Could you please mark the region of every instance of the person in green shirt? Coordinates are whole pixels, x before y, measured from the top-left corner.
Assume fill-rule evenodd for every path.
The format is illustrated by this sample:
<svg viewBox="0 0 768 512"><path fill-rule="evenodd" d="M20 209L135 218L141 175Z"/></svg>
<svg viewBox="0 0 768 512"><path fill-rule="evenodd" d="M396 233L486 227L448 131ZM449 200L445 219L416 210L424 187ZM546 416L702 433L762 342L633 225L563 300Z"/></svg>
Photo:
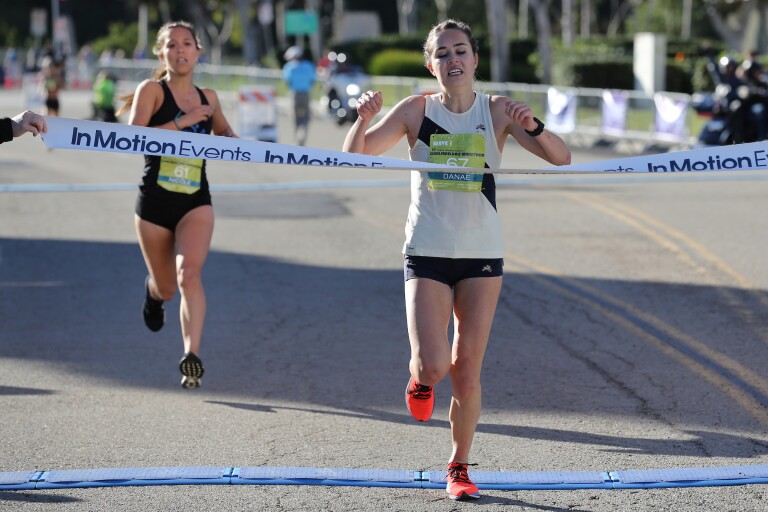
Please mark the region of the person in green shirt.
<svg viewBox="0 0 768 512"><path fill-rule="evenodd" d="M107 71L103 70L98 73L93 86L93 119L109 122L116 122L117 120L115 113L114 100L116 85L114 79Z"/></svg>

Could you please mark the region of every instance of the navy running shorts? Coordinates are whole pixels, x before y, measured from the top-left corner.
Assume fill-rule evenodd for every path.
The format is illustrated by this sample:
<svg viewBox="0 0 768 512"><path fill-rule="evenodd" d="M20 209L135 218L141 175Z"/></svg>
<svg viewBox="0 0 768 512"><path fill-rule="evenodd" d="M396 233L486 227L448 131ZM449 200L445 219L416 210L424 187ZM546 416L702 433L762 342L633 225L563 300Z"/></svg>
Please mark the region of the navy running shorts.
<svg viewBox="0 0 768 512"><path fill-rule="evenodd" d="M421 278L431 279L453 287L461 280L472 278L503 276L503 258L489 259L460 258L456 259L450 258L404 255L404 281L412 279Z"/></svg>

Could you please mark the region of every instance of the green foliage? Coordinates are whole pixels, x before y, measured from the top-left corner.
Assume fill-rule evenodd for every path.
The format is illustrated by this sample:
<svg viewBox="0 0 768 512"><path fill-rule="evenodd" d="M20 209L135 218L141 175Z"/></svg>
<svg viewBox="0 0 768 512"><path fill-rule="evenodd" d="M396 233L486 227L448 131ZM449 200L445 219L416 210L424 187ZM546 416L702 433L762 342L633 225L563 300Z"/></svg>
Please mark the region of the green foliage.
<svg viewBox="0 0 768 512"><path fill-rule="evenodd" d="M624 59L621 61L581 62L560 66L557 80L552 79L556 84L576 87L622 89L634 89L633 65L631 60Z"/></svg>
<svg viewBox="0 0 768 512"><path fill-rule="evenodd" d="M570 58L578 57L601 58L605 59L626 57L632 55L634 42L632 37L622 36L617 36L613 37L600 35L596 35L588 38L582 38L576 39L572 45L568 47L564 47L559 39L552 40L553 53L557 54L566 55Z"/></svg>
<svg viewBox="0 0 768 512"><path fill-rule="evenodd" d="M533 58L537 51L537 42L533 39L514 39L510 41L509 53L509 82L536 84L539 82Z"/></svg>
<svg viewBox="0 0 768 512"><path fill-rule="evenodd" d="M394 34L387 34L379 37L354 41L333 45L330 49L338 53L345 53L352 63L360 66L368 72L371 73L369 66L372 57L386 50L400 50L416 52L421 56L421 50L424 41L422 36L401 36ZM423 67L423 58L421 58L422 65Z"/></svg>
<svg viewBox="0 0 768 512"><path fill-rule="evenodd" d="M623 59L619 61L603 61L562 63L553 74L553 82L558 85L589 88L601 88L632 90L635 86L633 63L631 59ZM693 67L690 63L681 63L670 60L666 66L666 83L665 90L669 92L692 93L693 89L692 81Z"/></svg>
<svg viewBox="0 0 768 512"><path fill-rule="evenodd" d="M578 39L570 46L566 47L562 45L560 40L552 40L552 84L565 86L627 89L631 89L635 86L632 74L632 54L633 42L631 38L619 37L597 36L583 39ZM534 54L529 60L539 71L541 66L538 54Z"/></svg>
<svg viewBox="0 0 768 512"><path fill-rule="evenodd" d="M138 23L134 23L127 25L121 22L117 22L109 25L108 35L95 40L90 44L96 55L100 55L105 49L109 49L113 51L120 49L124 50L126 55L130 56L136 48L138 41Z"/></svg>
<svg viewBox="0 0 768 512"><path fill-rule="evenodd" d="M0 39L0 46L14 47L17 43L18 32L16 27L11 27L4 24L5 23L0 22L0 34L2 34L2 39Z"/></svg>
<svg viewBox="0 0 768 512"><path fill-rule="evenodd" d="M701 58L694 62L691 78L691 87L694 92L707 91L713 91L716 85L710 73L707 69L707 59Z"/></svg>
<svg viewBox="0 0 768 512"><path fill-rule="evenodd" d="M450 0L447 12L447 17L461 20L470 25L475 36L483 32L487 32L487 11L484 2L476 0ZM437 19L436 1L429 2L422 2L430 7L429 13L424 12L425 16L420 16L424 30L424 35L428 32L432 25L442 21Z"/></svg>
<svg viewBox="0 0 768 512"><path fill-rule="evenodd" d="M476 76L477 80L484 81L489 81L491 77L490 55L485 54L481 53L479 57L478 66L476 70Z"/></svg>
<svg viewBox="0 0 768 512"><path fill-rule="evenodd" d="M671 26L672 16L663 9L657 7L657 2L638 2L635 6L630 15L625 21L627 33L651 32L664 34L669 32L674 28Z"/></svg>
<svg viewBox="0 0 768 512"><path fill-rule="evenodd" d="M690 64L684 63L680 63L672 61L668 61L666 68L666 85L665 90L669 92L677 92L689 94L693 93L692 78L692 68Z"/></svg>
<svg viewBox="0 0 768 512"><path fill-rule="evenodd" d="M641 32L651 32L661 34L665 34L670 38L677 38L683 30L683 0L657 0L650 2L633 1L633 6L624 22L623 32L631 34ZM727 19L728 14L740 10L745 2L729 0L725 1L694 1L691 16L690 30L693 38L717 37L717 33L710 22L705 4L711 4Z"/></svg>
<svg viewBox="0 0 768 512"><path fill-rule="evenodd" d="M424 77L430 76L424 66L423 49L424 38L420 35L401 36L394 34L388 34L379 37L333 45L330 49L338 53L345 53L352 63L359 65L367 72L373 75ZM519 39L510 41L510 80L523 83L538 83L535 68L529 62L529 58L536 50L536 41L531 39ZM487 38L481 35L477 39L480 52L478 68L476 74L478 79L485 81L490 80L490 51Z"/></svg>
<svg viewBox="0 0 768 512"><path fill-rule="evenodd" d="M367 66L368 72L373 75L427 78L431 75L425 66L422 52L396 49L388 49L376 53L370 60Z"/></svg>
<svg viewBox="0 0 768 512"><path fill-rule="evenodd" d="M727 50L726 45L720 41L698 40L680 40L670 39L667 43L667 54L671 59L677 55L681 55L687 58L692 57L701 57L710 54L719 54Z"/></svg>
<svg viewBox="0 0 768 512"><path fill-rule="evenodd" d="M553 42L553 64L552 75L554 84L576 87L634 89L633 64L633 50L634 42L632 37L613 37L598 36L585 39L579 39L571 47L563 47L558 40ZM666 91L689 93L700 90L711 90L713 86L706 70L707 55L717 53L723 50L723 44L706 40L682 40L670 39L667 44ZM534 55L531 60L535 65L539 64L538 55Z"/></svg>

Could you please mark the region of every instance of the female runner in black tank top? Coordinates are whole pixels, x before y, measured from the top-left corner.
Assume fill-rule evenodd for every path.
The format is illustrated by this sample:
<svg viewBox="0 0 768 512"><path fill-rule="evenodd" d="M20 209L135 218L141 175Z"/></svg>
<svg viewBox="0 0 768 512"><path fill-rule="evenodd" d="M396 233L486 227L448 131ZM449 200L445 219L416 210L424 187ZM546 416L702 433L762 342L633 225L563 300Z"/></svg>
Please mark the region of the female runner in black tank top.
<svg viewBox="0 0 768 512"><path fill-rule="evenodd" d="M206 160L145 155L144 173L137 198L135 212L142 219L174 231L178 223L186 213L199 206L212 204L206 172ZM162 87L163 101L159 109L150 118L148 126L152 127L161 126L169 122L177 121L185 114L177 104L165 80L156 82ZM212 119L208 119L182 130L197 133L211 133ZM196 88L202 105L209 105L207 98L200 89Z"/></svg>
<svg viewBox="0 0 768 512"><path fill-rule="evenodd" d="M180 312L184 351L179 367L182 374L182 387L193 388L199 386L204 370L199 356L206 306L206 300L201 278L202 268L210 248L214 220L204 160L150 156L145 156L145 169L136 206L135 224L139 242L148 271L145 283L145 297L142 314L147 327L153 331L161 330L165 320L163 302L172 299L178 285L181 297ZM222 112L216 91L194 87L193 71L202 50L193 27L185 22L171 22L160 28L153 51L163 65L154 78L142 82L122 110L131 107L129 124L229 136L235 136Z"/></svg>

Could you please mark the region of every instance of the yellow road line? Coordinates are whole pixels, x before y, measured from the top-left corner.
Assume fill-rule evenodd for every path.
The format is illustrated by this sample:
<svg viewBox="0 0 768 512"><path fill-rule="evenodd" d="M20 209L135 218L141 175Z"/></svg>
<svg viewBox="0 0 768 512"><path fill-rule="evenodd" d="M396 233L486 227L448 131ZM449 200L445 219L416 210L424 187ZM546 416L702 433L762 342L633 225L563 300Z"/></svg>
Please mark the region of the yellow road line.
<svg viewBox="0 0 768 512"><path fill-rule="evenodd" d="M679 260L688 265L697 273L718 281L724 285L715 287L715 291L725 297L726 301L760 339L768 347L768 327L762 319L768 314L768 298L752 283L722 259L702 245L678 230L648 215L625 204L592 194L566 193L560 193L573 200L585 204L635 228L677 256ZM707 268L680 247L674 239L688 247L690 251L707 262L715 269L731 279L748 294L766 309L766 311L756 312L745 305L741 299L731 288L732 284L715 275Z"/></svg>
<svg viewBox="0 0 768 512"><path fill-rule="evenodd" d="M727 396L731 398L758 421L764 427L768 427L768 410L761 403L730 380L673 347L668 343L642 328L624 316L608 309L597 302L555 283L553 279L560 280L578 289L583 290L639 316L664 332L688 344L692 341L700 345L691 338L652 316L647 314L628 304L576 280L558 275L551 270L514 255L505 253L505 261L512 261L525 276L537 281L565 296L582 303L599 312L627 330L648 342L660 351L682 364L703 379L709 382ZM756 387L755 379L761 384L760 390L765 391L764 381L753 372L732 361L732 368L725 365L730 361L724 356L715 352L712 358ZM528 273L532 269L552 279L545 279ZM704 354L708 356L714 351L706 350Z"/></svg>

